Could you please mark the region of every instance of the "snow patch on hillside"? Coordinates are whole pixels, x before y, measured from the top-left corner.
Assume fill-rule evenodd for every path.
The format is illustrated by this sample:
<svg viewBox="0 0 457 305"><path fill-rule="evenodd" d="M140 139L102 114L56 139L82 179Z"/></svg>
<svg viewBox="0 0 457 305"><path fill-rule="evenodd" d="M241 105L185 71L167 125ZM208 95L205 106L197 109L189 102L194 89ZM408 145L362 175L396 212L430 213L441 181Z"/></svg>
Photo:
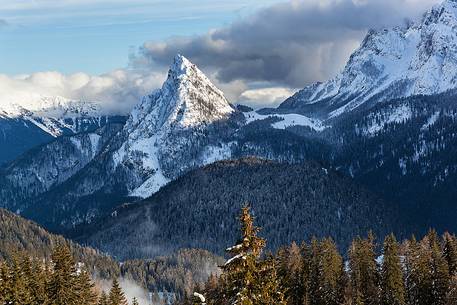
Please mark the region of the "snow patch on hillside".
<svg viewBox="0 0 457 305"><path fill-rule="evenodd" d="M130 192L129 196L136 197L145 198L149 197L156 192L160 190L160 188L167 184L171 180L164 176L161 170L159 170L154 173L152 177L145 181L142 185Z"/></svg>
<svg viewBox="0 0 457 305"><path fill-rule="evenodd" d="M390 114L386 116L380 114L375 116L371 118L371 125L363 131L365 135L373 135L377 133L383 129L387 125L393 123L402 123L412 118L412 112L410 108L406 105L401 105L400 107L394 108Z"/></svg>
<svg viewBox="0 0 457 305"><path fill-rule="evenodd" d="M437 111L432 115L422 127L421 130L425 130L430 127L434 125L439 118L440 116L440 111Z"/></svg>
<svg viewBox="0 0 457 305"><path fill-rule="evenodd" d="M279 129L285 129L289 127L296 126L305 126L310 128L316 131L322 131L329 127L324 125L323 125L322 121L302 115L298 114L281 114L261 115L254 111L244 113L244 115L246 120L246 124L252 123L252 122L266 119L270 117L276 117L282 120L279 121L271 124L272 128Z"/></svg>
<svg viewBox="0 0 457 305"><path fill-rule="evenodd" d="M204 149L203 154L203 163L204 165L216 162L222 160L226 160L231 158L232 154L231 148L228 144L224 144L219 147L220 146L209 146Z"/></svg>
<svg viewBox="0 0 457 305"><path fill-rule="evenodd" d="M95 157L99 149L99 145L101 137L100 135L94 133L90 133L92 134L89 134L89 139L91 143L91 149L92 157Z"/></svg>

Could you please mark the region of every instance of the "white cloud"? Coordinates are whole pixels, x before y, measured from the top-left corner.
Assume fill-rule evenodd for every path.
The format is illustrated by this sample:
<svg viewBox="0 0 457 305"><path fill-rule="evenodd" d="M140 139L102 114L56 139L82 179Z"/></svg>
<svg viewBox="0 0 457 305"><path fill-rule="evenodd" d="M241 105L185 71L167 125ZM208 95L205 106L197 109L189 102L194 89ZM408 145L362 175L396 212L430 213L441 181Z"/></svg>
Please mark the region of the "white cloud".
<svg viewBox="0 0 457 305"><path fill-rule="evenodd" d="M104 103L107 111L112 111L120 113L126 113L137 103L142 96L150 92L154 89L160 87L165 77L165 70L163 73L155 72L138 72L120 69L98 76L93 76L83 73L78 73L67 75L62 74L58 72L39 72L28 75L24 75L13 77L0 74L0 108L5 105L18 104L25 107L34 103L35 101L44 96L61 96L70 99L92 101L99 101Z"/></svg>

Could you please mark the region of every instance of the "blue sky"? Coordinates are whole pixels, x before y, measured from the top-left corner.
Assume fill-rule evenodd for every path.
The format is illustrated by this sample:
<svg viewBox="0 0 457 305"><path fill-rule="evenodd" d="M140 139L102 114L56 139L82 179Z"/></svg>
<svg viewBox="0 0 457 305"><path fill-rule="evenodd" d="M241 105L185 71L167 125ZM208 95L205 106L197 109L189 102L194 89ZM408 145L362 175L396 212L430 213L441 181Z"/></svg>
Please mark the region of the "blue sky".
<svg viewBox="0 0 457 305"><path fill-rule="evenodd" d="M278 1L272 0L227 1L213 0L193 0L143 1L95 0L91 1L83 0L0 0L0 19L9 25L0 27L0 73L11 74L28 74L33 72L54 70L64 73L72 73L81 71L92 74L98 74L128 65L128 56L131 49L139 47L146 41L161 41L171 37L195 35L204 33L213 28L224 26L263 7Z"/></svg>

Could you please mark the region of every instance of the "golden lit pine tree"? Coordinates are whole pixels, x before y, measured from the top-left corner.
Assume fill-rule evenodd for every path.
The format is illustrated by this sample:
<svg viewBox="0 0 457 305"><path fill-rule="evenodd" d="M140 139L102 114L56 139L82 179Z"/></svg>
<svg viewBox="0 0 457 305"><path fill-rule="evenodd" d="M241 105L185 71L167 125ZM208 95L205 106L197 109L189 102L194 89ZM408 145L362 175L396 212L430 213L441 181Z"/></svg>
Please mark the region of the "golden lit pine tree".
<svg viewBox="0 0 457 305"><path fill-rule="evenodd" d="M128 305L128 303L122 290L117 279L114 279L112 285L108 298L108 305Z"/></svg>
<svg viewBox="0 0 457 305"><path fill-rule="evenodd" d="M399 253L399 247L394 235L392 234L385 238L383 249L383 260L381 272L381 305L406 305L406 293L404 284L403 273Z"/></svg>

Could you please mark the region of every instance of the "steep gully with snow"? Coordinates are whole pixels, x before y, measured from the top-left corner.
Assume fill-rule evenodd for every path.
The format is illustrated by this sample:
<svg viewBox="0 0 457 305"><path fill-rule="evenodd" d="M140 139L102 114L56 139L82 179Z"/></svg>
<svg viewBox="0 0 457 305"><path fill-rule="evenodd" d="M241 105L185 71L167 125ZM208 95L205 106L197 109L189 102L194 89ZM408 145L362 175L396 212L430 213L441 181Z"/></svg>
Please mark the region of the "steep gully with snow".
<svg viewBox="0 0 457 305"><path fill-rule="evenodd" d="M352 55L341 73L327 82L313 84L298 92L275 109L265 109L255 112L232 106L223 95L198 68L182 56L177 55L162 88L143 98L130 114L125 124L114 122L87 133L60 137L46 145L33 149L5 166L0 179L0 198L3 206L20 213L56 230L88 222L111 211L118 204L147 197L158 191L162 186L189 171L215 161L251 155L294 163L312 159L352 177L402 210L405 222L417 224L416 231L432 225L440 229L456 230L454 222L457 175L456 114L455 92L457 81L457 1L447 0L431 9L419 20L400 27L370 31L360 46Z"/></svg>

